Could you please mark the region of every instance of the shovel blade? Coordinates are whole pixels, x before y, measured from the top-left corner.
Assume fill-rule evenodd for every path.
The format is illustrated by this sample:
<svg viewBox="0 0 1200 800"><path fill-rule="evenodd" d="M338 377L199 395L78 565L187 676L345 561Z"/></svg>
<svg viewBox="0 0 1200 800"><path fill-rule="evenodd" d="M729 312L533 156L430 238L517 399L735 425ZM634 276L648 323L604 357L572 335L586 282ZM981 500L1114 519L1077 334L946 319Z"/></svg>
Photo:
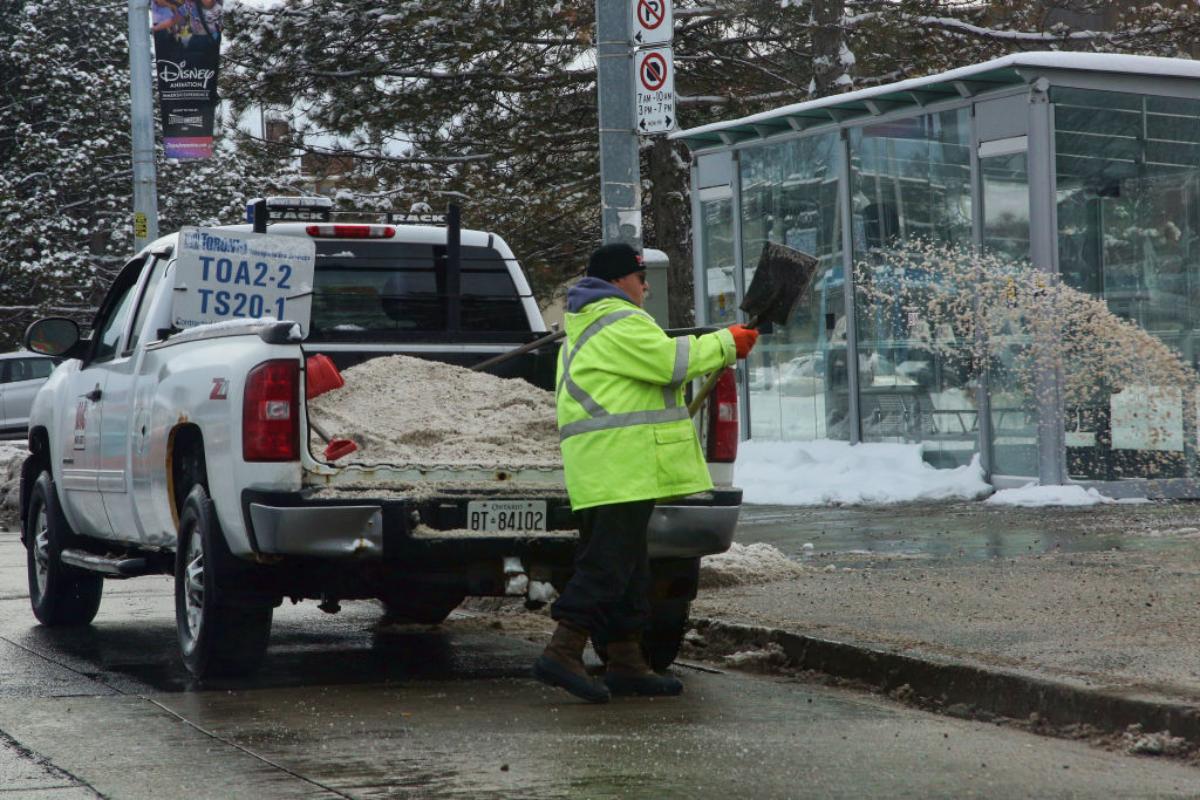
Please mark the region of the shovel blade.
<svg viewBox="0 0 1200 800"><path fill-rule="evenodd" d="M755 324L769 322L785 326L810 289L817 271L818 260L810 254L777 243L769 242L764 245L756 270L740 307Z"/></svg>

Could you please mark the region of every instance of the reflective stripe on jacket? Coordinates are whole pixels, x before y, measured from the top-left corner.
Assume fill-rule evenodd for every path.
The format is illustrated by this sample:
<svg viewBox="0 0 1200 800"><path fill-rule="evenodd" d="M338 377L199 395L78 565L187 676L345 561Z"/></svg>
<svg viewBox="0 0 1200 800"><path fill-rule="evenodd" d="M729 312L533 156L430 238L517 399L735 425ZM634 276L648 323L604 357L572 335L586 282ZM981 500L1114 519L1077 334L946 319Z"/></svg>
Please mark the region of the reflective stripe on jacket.
<svg viewBox="0 0 1200 800"><path fill-rule="evenodd" d="M561 349L557 372L557 415L567 488L574 510L600 505L679 496L712 489L711 480L695 429L683 401L683 387L690 379L734 363L737 353L728 329L701 336L668 337L649 314L622 298L606 297L565 316L566 339Z"/></svg>

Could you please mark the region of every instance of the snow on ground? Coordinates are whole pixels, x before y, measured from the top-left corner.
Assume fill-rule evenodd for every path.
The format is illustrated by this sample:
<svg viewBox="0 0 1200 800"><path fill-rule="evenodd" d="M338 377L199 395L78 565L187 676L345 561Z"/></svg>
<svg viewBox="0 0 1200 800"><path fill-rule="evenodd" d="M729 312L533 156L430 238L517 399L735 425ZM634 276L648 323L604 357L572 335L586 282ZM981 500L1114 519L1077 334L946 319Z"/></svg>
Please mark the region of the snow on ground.
<svg viewBox="0 0 1200 800"><path fill-rule="evenodd" d="M1020 488L999 490L984 502L992 505L1030 507L1059 506L1089 506L1115 503L1113 499L1100 494L1096 489L1073 485L1057 486L1042 486L1032 483Z"/></svg>
<svg viewBox="0 0 1200 800"><path fill-rule="evenodd" d="M18 498L21 465L28 453L25 443L21 441L0 441L0 506L15 508L20 504Z"/></svg>
<svg viewBox="0 0 1200 800"><path fill-rule="evenodd" d="M735 542L727 552L702 558L699 582L702 589L762 583L793 578L806 571L804 566L790 559L776 547L765 543L755 543L744 545Z"/></svg>
<svg viewBox="0 0 1200 800"><path fill-rule="evenodd" d="M744 490L744 502L754 504L805 505L892 503L925 500L974 499L988 495L993 489L984 481L978 455L969 465L953 469L936 469L922 460L922 450L919 444L864 443L852 446L846 442L827 440L779 442L750 440L740 443L734 482Z"/></svg>

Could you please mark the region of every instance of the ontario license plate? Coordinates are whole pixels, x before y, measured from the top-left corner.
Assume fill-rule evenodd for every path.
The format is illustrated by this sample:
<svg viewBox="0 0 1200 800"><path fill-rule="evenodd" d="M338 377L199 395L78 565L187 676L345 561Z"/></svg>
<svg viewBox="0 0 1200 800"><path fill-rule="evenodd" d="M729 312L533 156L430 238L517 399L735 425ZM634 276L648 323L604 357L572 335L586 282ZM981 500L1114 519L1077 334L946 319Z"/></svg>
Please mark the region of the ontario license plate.
<svg viewBox="0 0 1200 800"><path fill-rule="evenodd" d="M473 531L518 532L545 532L547 528L546 501L473 501L468 503L467 528Z"/></svg>

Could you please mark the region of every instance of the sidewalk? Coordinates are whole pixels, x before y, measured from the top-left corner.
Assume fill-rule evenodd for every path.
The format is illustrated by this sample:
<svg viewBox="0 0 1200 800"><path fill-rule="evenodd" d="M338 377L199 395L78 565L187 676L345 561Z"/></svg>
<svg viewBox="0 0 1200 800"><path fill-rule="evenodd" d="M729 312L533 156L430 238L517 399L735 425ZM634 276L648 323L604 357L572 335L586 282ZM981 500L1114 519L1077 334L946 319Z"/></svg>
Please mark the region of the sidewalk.
<svg viewBox="0 0 1200 800"><path fill-rule="evenodd" d="M1081 723L1112 734L1137 721L1147 733L1168 727L1192 747L1200 745L1200 507L1188 503L1102 506L1078 509L997 509L977 502L841 508L745 507L737 542L768 542L806 567L789 580L702 590L692 612L700 627L684 657L713 657L713 652L763 645L764 628L787 633L772 639L794 665L869 684L922 704L980 717L996 715L1064 724Z"/></svg>

